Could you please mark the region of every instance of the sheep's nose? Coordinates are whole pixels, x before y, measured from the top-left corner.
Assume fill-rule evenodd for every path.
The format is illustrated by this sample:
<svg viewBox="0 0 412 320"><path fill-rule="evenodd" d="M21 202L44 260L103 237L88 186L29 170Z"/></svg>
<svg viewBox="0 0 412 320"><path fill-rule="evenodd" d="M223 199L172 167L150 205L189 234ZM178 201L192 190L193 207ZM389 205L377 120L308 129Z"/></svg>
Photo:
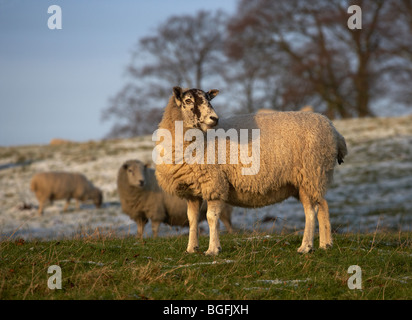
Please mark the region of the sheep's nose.
<svg viewBox="0 0 412 320"><path fill-rule="evenodd" d="M214 126L217 125L219 120L218 117L212 116L209 118L214 121Z"/></svg>
<svg viewBox="0 0 412 320"><path fill-rule="evenodd" d="M139 182L140 186L144 186L144 181L143 180L139 180Z"/></svg>

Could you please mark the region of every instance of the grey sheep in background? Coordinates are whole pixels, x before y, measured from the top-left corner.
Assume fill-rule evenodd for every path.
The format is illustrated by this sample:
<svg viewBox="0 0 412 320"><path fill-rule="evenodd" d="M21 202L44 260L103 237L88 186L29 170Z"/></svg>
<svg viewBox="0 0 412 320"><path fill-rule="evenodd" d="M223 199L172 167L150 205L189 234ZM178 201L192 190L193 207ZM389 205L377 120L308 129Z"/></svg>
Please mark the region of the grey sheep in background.
<svg viewBox="0 0 412 320"><path fill-rule="evenodd" d="M153 236L157 237L160 223L165 223L172 226L188 226L187 207L186 201L176 196L165 193L158 185L155 175L155 170L149 167L138 160L128 160L119 168L117 182L118 192L123 212L130 216L136 223L138 227L136 236L142 239L144 228L149 219L151 220ZM221 220L229 233L233 232L231 222L232 207L227 205L222 209ZM205 203L201 209L200 220L205 220L207 208Z"/></svg>
<svg viewBox="0 0 412 320"><path fill-rule="evenodd" d="M66 172L42 172L34 175L31 180L30 188L35 194L39 202L38 214L42 216L44 208L47 201L53 202L55 200L67 200L63 210L67 211L69 203L72 198L76 199L76 205L78 209L80 205L79 202L82 201L92 200L96 207L100 209L103 199L102 191L91 183L83 174Z"/></svg>

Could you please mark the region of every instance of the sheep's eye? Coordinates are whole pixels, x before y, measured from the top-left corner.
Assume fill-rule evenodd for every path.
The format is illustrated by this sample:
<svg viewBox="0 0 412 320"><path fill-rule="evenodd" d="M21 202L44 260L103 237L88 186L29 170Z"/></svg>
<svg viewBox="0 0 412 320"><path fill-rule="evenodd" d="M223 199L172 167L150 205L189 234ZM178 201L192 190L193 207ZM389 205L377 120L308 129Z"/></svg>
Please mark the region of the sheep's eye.
<svg viewBox="0 0 412 320"><path fill-rule="evenodd" d="M189 99L186 99L185 102L186 104L190 104L193 102Z"/></svg>

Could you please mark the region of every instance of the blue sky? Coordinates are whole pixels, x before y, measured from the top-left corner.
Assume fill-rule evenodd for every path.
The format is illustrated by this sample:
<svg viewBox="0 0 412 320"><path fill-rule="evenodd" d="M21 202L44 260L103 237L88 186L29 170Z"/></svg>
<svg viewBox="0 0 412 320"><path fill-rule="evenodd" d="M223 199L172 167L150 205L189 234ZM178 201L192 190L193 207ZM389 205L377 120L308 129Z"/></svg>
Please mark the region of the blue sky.
<svg viewBox="0 0 412 320"><path fill-rule="evenodd" d="M201 9L208 10L222 9L229 13L234 12L238 0L210 0L206 1L194 0L110 0L0 0L0 146L35 144L47 144L53 137L78 141L99 140L107 133L113 123L101 121L101 111L108 106L108 99L116 94L126 82L124 71L131 57L131 51L138 39L151 33L162 22L172 15L194 13ZM50 30L47 25L50 15L47 11L50 5L60 5L62 12L62 30Z"/></svg>

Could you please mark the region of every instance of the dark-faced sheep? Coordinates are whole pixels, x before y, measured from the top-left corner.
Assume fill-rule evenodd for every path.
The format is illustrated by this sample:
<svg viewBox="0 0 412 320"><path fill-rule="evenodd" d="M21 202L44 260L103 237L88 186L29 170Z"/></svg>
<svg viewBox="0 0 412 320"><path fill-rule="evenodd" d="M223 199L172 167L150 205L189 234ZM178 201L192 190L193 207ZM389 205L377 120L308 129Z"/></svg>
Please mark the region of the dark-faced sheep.
<svg viewBox="0 0 412 320"><path fill-rule="evenodd" d="M138 160L128 160L119 168L117 182L118 192L123 212L130 216L136 223L138 227L137 236L142 239L145 225L150 219L152 226L153 236L157 237L160 223L164 223L174 226L188 226L187 208L187 204L185 200L173 195L167 194L158 186L155 175L155 170L150 168ZM227 205L222 209L221 219L225 226L228 232L232 232L231 217L232 207ZM200 220L206 219L206 204L200 211Z"/></svg>
<svg viewBox="0 0 412 320"><path fill-rule="evenodd" d="M85 201L92 200L96 207L100 209L103 199L102 191L91 183L83 174L66 172L43 172L35 174L32 178L30 186L31 189L35 194L39 202L38 214L42 216L45 204L50 200L51 204L54 200L67 200L63 210L63 211L67 211L69 203L72 198L76 199L76 205L79 210L80 201Z"/></svg>
<svg viewBox="0 0 412 320"><path fill-rule="evenodd" d="M282 201L292 196L300 200L305 211L305 226L303 240L297 252L306 253L313 249L316 213L319 221L320 247L325 248L332 246L332 239L328 205L324 197L332 178L336 161L340 164L347 153L345 141L327 118L319 114L310 112L276 112L233 116L228 119L219 119L210 102L218 93L218 89L207 92L197 89L184 90L179 87L173 87L173 93L166 107L158 129L153 136L157 142L154 152L156 165L156 175L159 185L167 192L187 199L190 229L187 252L195 252L198 248L198 221L199 211L202 201L206 200L208 204L207 218L210 231L209 247L205 254L215 255L221 250L218 232L216 225L224 203L242 207L262 207ZM225 151L222 161L211 160L210 156L220 155L222 144ZM199 153L196 161L189 157L195 149ZM217 129L221 129L222 138L217 137ZM232 142L232 136L239 137L239 141Z"/></svg>

